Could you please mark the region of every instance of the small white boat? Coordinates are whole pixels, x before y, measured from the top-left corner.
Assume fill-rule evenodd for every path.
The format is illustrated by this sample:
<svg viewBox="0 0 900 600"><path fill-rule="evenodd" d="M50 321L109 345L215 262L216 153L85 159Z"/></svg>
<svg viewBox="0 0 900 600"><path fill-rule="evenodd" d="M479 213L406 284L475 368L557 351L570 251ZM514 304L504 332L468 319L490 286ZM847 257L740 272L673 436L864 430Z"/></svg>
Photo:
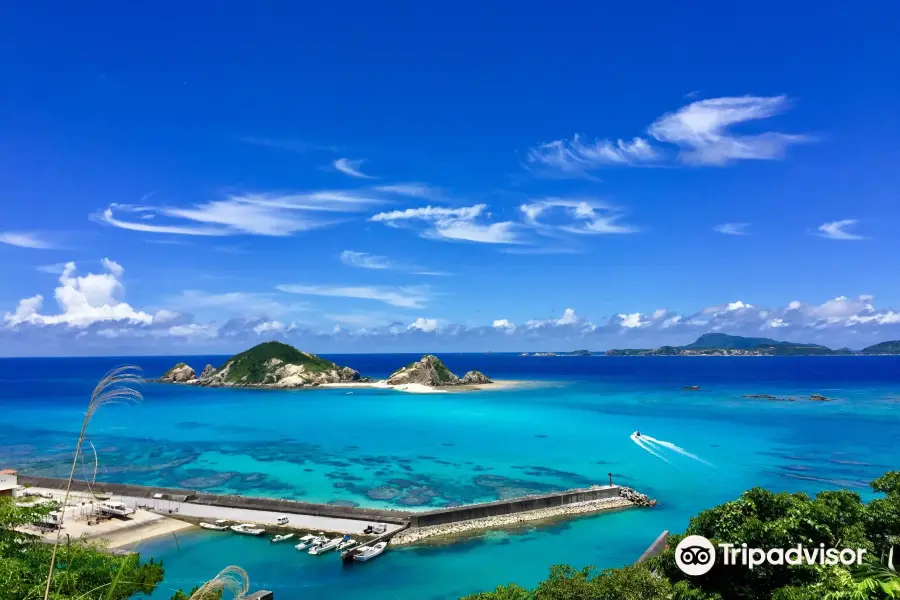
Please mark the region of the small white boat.
<svg viewBox="0 0 900 600"><path fill-rule="evenodd" d="M230 527L231 530L237 533L248 535L252 535L257 536L262 534L265 530L262 528L255 527L253 524L246 523L244 524L234 525Z"/></svg>
<svg viewBox="0 0 900 600"><path fill-rule="evenodd" d="M307 534L299 538L299 543L295 545L295 549L299 551L307 550L309 548L317 542L319 538L311 534Z"/></svg>
<svg viewBox="0 0 900 600"><path fill-rule="evenodd" d="M323 543L312 546L309 550L308 553L312 555L318 555L326 553L336 548L341 542L343 538L335 538L328 540L326 539Z"/></svg>
<svg viewBox="0 0 900 600"><path fill-rule="evenodd" d="M122 502L106 501L108 502L103 502L98 505L98 509L100 513L112 516L127 517L134 514L135 510L127 507Z"/></svg>
<svg viewBox="0 0 900 600"><path fill-rule="evenodd" d="M289 534L278 535L274 536L270 541L272 543L276 543L288 540L294 537L294 533L287 533Z"/></svg>
<svg viewBox="0 0 900 600"><path fill-rule="evenodd" d="M229 529L228 521L223 519L218 519L214 523L200 522L199 525L200 527L205 529L219 531L223 531Z"/></svg>
<svg viewBox="0 0 900 600"><path fill-rule="evenodd" d="M387 542L380 542L372 546L363 546L357 549L358 551L353 555L353 559L357 561L367 561L372 559L383 553L387 545Z"/></svg>
<svg viewBox="0 0 900 600"><path fill-rule="evenodd" d="M356 544L356 540L348 537L350 536L346 536L337 547L337 550L340 551L345 549L355 544Z"/></svg>

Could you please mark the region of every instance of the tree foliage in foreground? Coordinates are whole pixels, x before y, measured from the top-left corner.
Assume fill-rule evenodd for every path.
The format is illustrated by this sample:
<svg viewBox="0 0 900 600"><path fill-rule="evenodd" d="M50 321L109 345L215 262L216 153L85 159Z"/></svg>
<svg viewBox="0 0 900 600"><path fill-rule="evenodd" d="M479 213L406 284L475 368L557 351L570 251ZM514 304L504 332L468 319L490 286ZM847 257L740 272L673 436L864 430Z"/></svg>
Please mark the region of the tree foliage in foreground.
<svg viewBox="0 0 900 600"><path fill-rule="evenodd" d="M142 563L137 554L115 555L104 552L102 546L75 541L69 542L64 541L58 549L50 596L54 600L125 600L139 593L150 594L163 577L163 564L152 560ZM15 529L40 521L55 507L51 504L17 505L12 498L0 497L0 600L28 600L43 599L53 545L42 542L38 536Z"/></svg>
<svg viewBox="0 0 900 600"><path fill-rule="evenodd" d="M850 600L877 600L900 599L900 575L896 569L900 560L900 471L894 471L872 481L871 488L885 495L864 504L858 494L847 490L821 492L812 498L804 494L774 493L758 488L747 491L738 499L702 512L691 520L688 528L683 534L671 536L668 547L661 555L642 564L597 572L591 566L580 570L566 565L552 566L549 578L532 591L514 584L499 587L493 591L469 596L463 600ZM674 549L686 535L702 535L715 543L747 543L748 547L765 549L794 547L799 543L807 547L863 548L869 561L861 567L813 565L761 565L752 570L739 566L724 566L721 551L711 572L699 577L688 577L676 567ZM887 560L894 555L893 569Z"/></svg>

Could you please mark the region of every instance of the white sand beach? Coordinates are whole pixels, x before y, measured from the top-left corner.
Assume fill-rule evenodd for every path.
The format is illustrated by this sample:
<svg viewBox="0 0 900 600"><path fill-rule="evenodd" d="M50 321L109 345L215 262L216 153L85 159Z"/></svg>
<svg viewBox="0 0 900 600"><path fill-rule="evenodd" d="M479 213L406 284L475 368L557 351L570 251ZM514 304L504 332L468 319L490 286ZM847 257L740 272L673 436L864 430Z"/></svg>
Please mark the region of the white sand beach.
<svg viewBox="0 0 900 600"><path fill-rule="evenodd" d="M463 392L468 391L496 391L532 385L539 386L541 382L518 380L496 380L489 384L469 384L438 387L414 383L397 385L389 385L385 379L371 382L355 382L327 383L316 387L323 388L338 388L355 389L364 388L387 389L411 393L425 394Z"/></svg>

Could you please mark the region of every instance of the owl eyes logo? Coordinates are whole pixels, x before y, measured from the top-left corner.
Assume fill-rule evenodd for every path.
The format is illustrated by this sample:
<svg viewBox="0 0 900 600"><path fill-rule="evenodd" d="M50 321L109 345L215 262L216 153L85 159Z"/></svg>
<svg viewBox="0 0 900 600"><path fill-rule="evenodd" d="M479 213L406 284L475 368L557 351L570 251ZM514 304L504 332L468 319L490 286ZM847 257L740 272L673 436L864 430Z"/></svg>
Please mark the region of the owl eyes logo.
<svg viewBox="0 0 900 600"><path fill-rule="evenodd" d="M710 571L715 562L715 549L712 543L703 536L692 535L684 538L677 546L675 552L676 564L681 571L690 576L697 576L705 574Z"/></svg>

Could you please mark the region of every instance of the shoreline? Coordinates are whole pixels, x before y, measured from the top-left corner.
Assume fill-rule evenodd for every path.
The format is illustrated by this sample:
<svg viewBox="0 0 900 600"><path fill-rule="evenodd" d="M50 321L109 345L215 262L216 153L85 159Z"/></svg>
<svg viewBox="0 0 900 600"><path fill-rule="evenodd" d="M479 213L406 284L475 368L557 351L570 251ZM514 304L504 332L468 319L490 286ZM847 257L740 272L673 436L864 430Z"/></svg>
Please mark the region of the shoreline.
<svg viewBox="0 0 900 600"><path fill-rule="evenodd" d="M394 385L387 384L387 379L370 382L355 382L327 383L314 387L319 388L344 389L356 389L360 388L371 389L385 389L413 393L447 393L473 391L481 391L504 390L532 385L539 386L540 381L522 380L496 380L488 384L465 384L442 386L430 386L414 383Z"/></svg>
<svg viewBox="0 0 900 600"><path fill-rule="evenodd" d="M408 546L422 543L439 544L451 544L467 538L498 530L508 531L537 526L563 520L637 507L635 503L623 497L615 497L587 501L496 516L480 518L457 522L409 529L400 532L391 539L390 544L397 546Z"/></svg>
<svg viewBox="0 0 900 600"><path fill-rule="evenodd" d="M430 386L415 383L392 385L388 384L386 379L367 382L345 382L325 383L314 385L247 384L217 385L207 385L201 384L199 379L182 382L161 381L157 379L147 379L149 383L195 387L209 389L221 389L271 390L290 391L323 389L380 389L391 390L409 393L428 394L480 391L497 391L528 387L539 387L550 384L562 384L566 382L544 382L540 380L495 380L491 383L475 384L462 384L442 386Z"/></svg>

